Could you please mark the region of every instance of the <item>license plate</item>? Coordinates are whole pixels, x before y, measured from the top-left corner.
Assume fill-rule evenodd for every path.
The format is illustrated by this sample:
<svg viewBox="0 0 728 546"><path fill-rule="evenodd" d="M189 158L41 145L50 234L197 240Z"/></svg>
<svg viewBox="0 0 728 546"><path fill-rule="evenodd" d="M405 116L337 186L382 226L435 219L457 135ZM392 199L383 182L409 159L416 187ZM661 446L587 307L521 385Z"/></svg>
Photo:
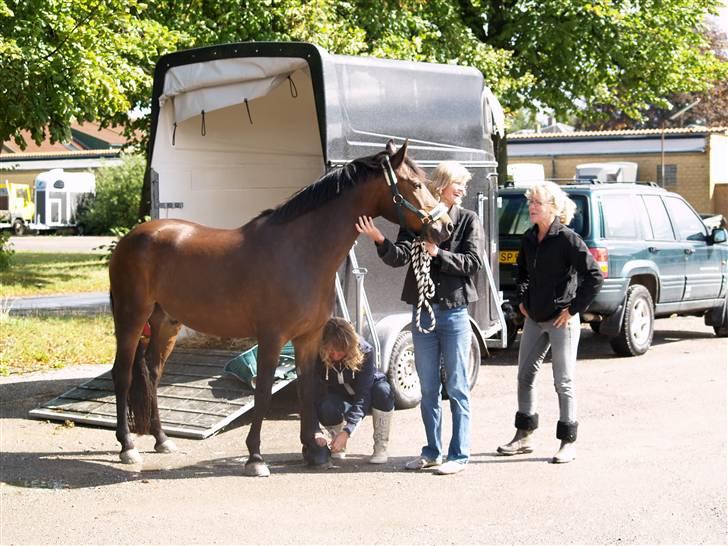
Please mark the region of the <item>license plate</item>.
<svg viewBox="0 0 728 546"><path fill-rule="evenodd" d="M506 264L515 264L518 256L518 251L499 251L499 263Z"/></svg>

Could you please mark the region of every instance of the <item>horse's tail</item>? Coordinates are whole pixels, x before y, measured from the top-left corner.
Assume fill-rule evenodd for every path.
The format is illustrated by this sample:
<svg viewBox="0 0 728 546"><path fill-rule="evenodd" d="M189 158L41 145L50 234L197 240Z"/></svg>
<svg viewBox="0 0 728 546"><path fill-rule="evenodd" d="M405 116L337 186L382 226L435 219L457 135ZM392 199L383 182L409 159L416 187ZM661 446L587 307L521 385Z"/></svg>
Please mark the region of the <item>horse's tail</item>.
<svg viewBox="0 0 728 546"><path fill-rule="evenodd" d="M136 350L132 367L132 380L128 397L128 415L130 430L138 434L149 434L151 426L152 402L152 383L150 378L145 356L147 346L146 342L140 339Z"/></svg>

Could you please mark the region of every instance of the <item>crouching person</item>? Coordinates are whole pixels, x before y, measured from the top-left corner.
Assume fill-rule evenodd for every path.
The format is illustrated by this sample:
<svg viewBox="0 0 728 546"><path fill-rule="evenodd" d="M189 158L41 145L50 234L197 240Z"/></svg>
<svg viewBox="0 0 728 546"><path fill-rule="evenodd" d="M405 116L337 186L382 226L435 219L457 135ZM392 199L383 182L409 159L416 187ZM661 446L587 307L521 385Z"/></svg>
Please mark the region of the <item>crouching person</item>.
<svg viewBox="0 0 728 546"><path fill-rule="evenodd" d="M388 459L387 449L394 406L394 397L385 375L376 369L373 348L357 334L349 322L340 318L331 318L324 327L316 373L321 387L316 406L319 422L329 431L332 457L341 459L345 457L347 443L366 414L372 412L374 431L373 436L374 442L373 454L368 461L374 464L386 463ZM320 428L316 434L316 442L322 446L326 446L326 439Z"/></svg>

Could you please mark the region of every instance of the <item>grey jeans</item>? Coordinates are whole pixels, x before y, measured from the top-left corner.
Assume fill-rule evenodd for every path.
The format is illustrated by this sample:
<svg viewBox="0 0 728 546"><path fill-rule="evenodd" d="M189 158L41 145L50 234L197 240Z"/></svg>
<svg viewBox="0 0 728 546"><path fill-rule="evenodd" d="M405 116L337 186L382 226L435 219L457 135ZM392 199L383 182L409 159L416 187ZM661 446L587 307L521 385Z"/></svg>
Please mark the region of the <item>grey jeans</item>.
<svg viewBox="0 0 728 546"><path fill-rule="evenodd" d="M561 422L576 422L576 405L574 380L578 345L581 327L579 315L574 315L564 327L558 328L553 325L552 321L538 322L526 317L520 343L518 369L518 404L519 412L529 415L536 413L537 400L534 386L536 375L548 351L552 349L552 366L555 390L558 396Z"/></svg>

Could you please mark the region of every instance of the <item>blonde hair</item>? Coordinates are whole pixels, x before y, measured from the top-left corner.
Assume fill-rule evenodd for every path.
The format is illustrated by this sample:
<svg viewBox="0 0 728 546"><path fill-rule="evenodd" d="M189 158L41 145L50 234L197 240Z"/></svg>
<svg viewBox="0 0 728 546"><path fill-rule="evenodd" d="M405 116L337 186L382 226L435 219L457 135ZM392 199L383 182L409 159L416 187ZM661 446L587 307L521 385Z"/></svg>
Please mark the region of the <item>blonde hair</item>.
<svg viewBox="0 0 728 546"><path fill-rule="evenodd" d="M556 183L549 181L543 181L535 184L528 189L525 194L527 199L532 199L535 195L543 198L545 202L549 204L556 215L562 224L568 225L573 218L576 210L576 205L560 187Z"/></svg>
<svg viewBox="0 0 728 546"><path fill-rule="evenodd" d="M358 371L361 367L364 356L360 348L359 341L359 337L350 323L342 318L334 317L327 321L323 329L322 340L319 350L319 356L326 367L329 368L334 364L330 361L329 354L332 351L340 351L346 354L341 364L354 371Z"/></svg>
<svg viewBox="0 0 728 546"><path fill-rule="evenodd" d="M436 167L427 183L428 188L433 195L439 200L442 193L451 183L460 183L464 185L471 180L472 176L470 172L457 161L443 161Z"/></svg>

